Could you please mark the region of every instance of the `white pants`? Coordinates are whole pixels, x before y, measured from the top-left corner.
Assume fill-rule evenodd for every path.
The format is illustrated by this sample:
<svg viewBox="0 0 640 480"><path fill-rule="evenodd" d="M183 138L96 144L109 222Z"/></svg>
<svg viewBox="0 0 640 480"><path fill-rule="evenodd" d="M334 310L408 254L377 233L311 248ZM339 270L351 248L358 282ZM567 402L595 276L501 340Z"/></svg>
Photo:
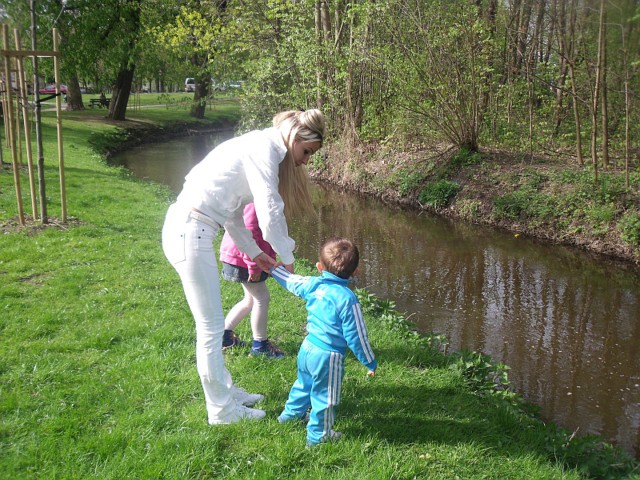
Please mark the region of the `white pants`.
<svg viewBox="0 0 640 480"><path fill-rule="evenodd" d="M261 282L250 282L242 283L244 294L244 298L237 303L229 312L225 320L225 329L230 330L234 330L243 318L250 313L252 331L253 339L259 341L268 339L267 332L268 308L270 297L269 291L265 281Z"/></svg>
<svg viewBox="0 0 640 480"><path fill-rule="evenodd" d="M234 417L236 404L233 397L231 376L224 364L222 349L222 340L224 329L224 323L217 262L213 247L213 241L220 227L208 217L181 208L174 204L168 209L162 233L163 250L167 258L179 274L187 301L195 320L196 336L196 356L197 368L204 391L209 423L219 423Z"/></svg>

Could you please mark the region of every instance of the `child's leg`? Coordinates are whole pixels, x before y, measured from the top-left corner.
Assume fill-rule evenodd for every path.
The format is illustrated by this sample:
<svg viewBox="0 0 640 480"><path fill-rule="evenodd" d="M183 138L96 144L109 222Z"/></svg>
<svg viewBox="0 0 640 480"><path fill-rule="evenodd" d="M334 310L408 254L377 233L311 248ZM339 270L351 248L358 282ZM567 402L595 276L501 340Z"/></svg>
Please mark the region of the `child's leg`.
<svg viewBox="0 0 640 480"><path fill-rule="evenodd" d="M252 297L251 322L252 331L254 340L262 341L268 339L267 331L268 309L270 298L270 294L266 282L249 282L243 285L245 292Z"/></svg>
<svg viewBox="0 0 640 480"><path fill-rule="evenodd" d="M282 412L278 419L281 423L293 420L303 418L311 405L310 398L310 391L312 387L313 380L306 367L307 359L306 361L307 353L304 342L300 349L297 362L298 366L298 373L296 382L292 386L288 399Z"/></svg>
<svg viewBox="0 0 640 480"><path fill-rule="evenodd" d="M335 420L335 407L340 403L342 382L344 373L344 356L336 352L328 352L317 349L312 356L314 360L309 366L313 381L310 398L311 402L311 412L309 422L307 426L307 444L312 445L331 439L332 428Z"/></svg>
<svg viewBox="0 0 640 480"><path fill-rule="evenodd" d="M253 303L253 297L243 282L242 286L244 293L244 298L234 305L228 313L225 319L225 330L234 330L243 318L247 316L252 311Z"/></svg>

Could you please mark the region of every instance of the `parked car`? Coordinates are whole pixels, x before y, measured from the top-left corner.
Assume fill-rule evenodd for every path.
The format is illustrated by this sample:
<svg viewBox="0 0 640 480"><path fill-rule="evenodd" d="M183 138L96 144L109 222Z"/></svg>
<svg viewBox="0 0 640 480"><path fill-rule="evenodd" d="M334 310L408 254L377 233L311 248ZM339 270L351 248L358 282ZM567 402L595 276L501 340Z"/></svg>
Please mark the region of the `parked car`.
<svg viewBox="0 0 640 480"><path fill-rule="evenodd" d="M212 77L211 80L211 86L214 91L226 91L227 87L226 83L221 83L216 80L216 79Z"/></svg>
<svg viewBox="0 0 640 480"><path fill-rule="evenodd" d="M195 90L195 79L193 78L186 78L185 81L185 92L194 92Z"/></svg>
<svg viewBox="0 0 640 480"><path fill-rule="evenodd" d="M44 94L55 94L56 92L55 84L47 84L46 86L40 89L39 88L39 93ZM63 84L60 84L60 91L61 93L66 95L67 93L67 86Z"/></svg>

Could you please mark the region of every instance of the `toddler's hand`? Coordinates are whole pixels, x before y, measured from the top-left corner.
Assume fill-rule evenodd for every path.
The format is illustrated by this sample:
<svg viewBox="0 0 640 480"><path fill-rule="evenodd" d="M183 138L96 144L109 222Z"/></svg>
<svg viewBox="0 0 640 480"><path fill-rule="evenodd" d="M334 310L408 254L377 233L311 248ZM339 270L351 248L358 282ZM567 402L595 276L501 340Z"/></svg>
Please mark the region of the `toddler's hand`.
<svg viewBox="0 0 640 480"><path fill-rule="evenodd" d="M376 373L376 371L375 370L372 370L368 371L367 375L371 377L375 377Z"/></svg>

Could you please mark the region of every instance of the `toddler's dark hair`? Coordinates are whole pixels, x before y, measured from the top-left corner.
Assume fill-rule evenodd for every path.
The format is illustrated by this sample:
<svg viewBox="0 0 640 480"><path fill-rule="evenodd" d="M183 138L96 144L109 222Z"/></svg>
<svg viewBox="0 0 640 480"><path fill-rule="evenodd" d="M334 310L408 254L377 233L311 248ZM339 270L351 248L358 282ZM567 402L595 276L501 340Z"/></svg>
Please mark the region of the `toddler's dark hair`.
<svg viewBox="0 0 640 480"><path fill-rule="evenodd" d="M353 274L358 266L359 262L359 251L356 245L351 241L345 238L334 237L326 240L320 249L320 254L319 259L325 270L341 278L346 279L350 278Z"/></svg>

